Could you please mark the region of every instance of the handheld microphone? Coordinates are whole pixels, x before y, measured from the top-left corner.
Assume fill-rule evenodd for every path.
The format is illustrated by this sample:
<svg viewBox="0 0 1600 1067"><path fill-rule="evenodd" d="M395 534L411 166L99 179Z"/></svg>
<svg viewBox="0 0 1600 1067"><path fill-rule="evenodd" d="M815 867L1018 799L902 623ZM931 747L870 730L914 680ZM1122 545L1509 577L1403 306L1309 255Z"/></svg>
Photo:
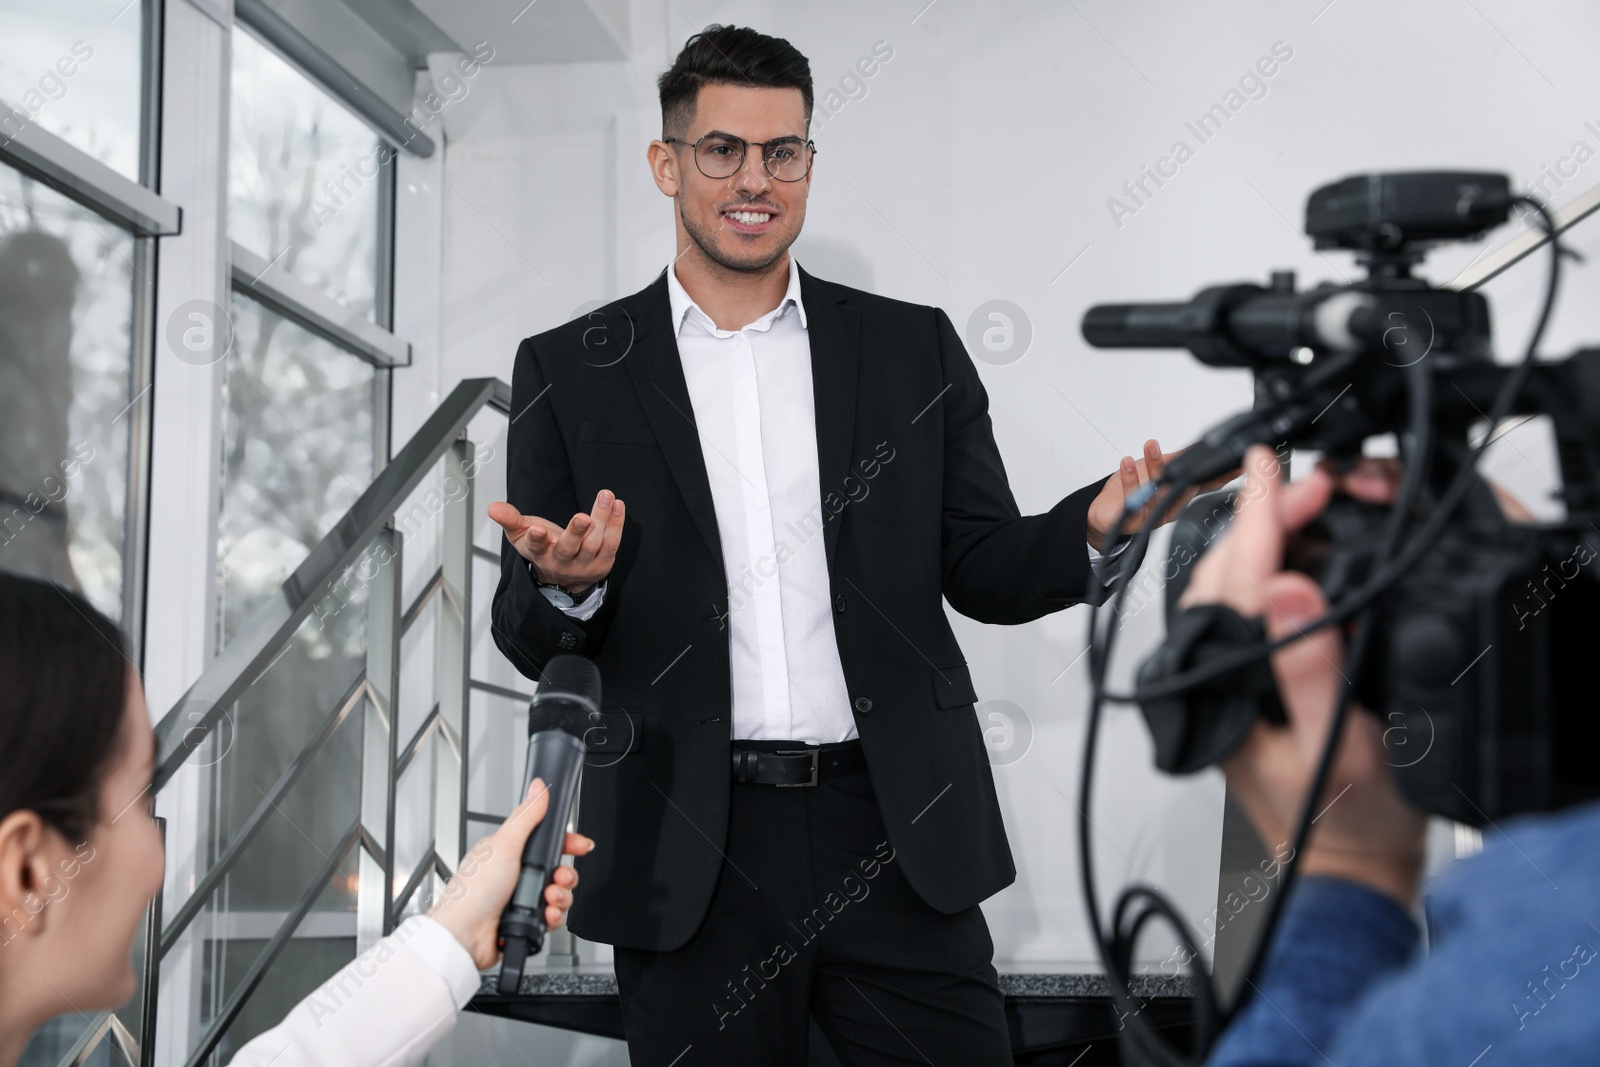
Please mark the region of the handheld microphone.
<svg viewBox="0 0 1600 1067"><path fill-rule="evenodd" d="M529 738L522 796L536 776L544 782L549 795L547 814L526 840L518 882L500 921L496 936L503 955L497 988L499 995L513 995L518 991L526 958L541 951L546 930L544 893L560 860L585 753L584 733L600 721L601 676L592 662L578 655L560 655L549 660L529 709Z"/></svg>

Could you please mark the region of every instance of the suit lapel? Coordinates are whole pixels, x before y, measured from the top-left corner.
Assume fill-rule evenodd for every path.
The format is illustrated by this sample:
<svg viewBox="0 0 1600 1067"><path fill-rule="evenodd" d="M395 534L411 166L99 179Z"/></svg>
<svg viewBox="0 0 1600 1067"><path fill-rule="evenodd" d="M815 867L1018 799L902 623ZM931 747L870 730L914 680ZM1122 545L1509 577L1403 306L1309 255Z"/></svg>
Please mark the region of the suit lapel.
<svg viewBox="0 0 1600 1067"><path fill-rule="evenodd" d="M670 318L670 305L665 271L656 281L636 296L627 312L634 320L634 344L624 361L635 389L695 525L719 566L723 567L719 533L700 440Z"/></svg>
<svg viewBox="0 0 1600 1067"><path fill-rule="evenodd" d="M825 503L830 496L843 500L848 492L843 480L850 474L854 433L859 359L859 312L835 299L811 276L801 269L801 296L806 309L811 358L818 457L819 489L825 520L824 532L827 563L831 572L842 519Z"/></svg>

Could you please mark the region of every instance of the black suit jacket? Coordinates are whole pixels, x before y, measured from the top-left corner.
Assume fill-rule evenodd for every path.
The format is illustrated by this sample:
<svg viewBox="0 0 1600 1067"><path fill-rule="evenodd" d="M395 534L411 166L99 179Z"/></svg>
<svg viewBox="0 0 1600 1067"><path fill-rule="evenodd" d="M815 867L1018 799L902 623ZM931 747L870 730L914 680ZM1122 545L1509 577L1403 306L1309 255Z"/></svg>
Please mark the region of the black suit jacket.
<svg viewBox="0 0 1600 1067"><path fill-rule="evenodd" d="M730 789L731 697L727 581L707 474L670 317L666 272L648 287L588 316L522 342L516 356L508 447L508 500L521 511L564 524L608 487L627 505L624 533L601 609L586 623L567 617L539 593L525 563L507 542L493 608L494 640L519 671L535 679L549 658L566 651L590 656L602 671L605 728L593 736L581 792L580 823L600 847L577 862L583 884L570 915L571 929L592 941L667 951L687 943L702 921L723 861ZM940 309L896 301L814 278L801 271L812 361L820 481L818 522L825 545L838 646L855 719L888 835L904 875L931 906L948 914L971 907L1012 882L1015 872L974 707L974 684L940 600L982 623L1023 623L1081 601L1090 582L1085 515L1100 482L1082 488L1042 515L1020 516L991 429L985 390L949 318Z"/></svg>

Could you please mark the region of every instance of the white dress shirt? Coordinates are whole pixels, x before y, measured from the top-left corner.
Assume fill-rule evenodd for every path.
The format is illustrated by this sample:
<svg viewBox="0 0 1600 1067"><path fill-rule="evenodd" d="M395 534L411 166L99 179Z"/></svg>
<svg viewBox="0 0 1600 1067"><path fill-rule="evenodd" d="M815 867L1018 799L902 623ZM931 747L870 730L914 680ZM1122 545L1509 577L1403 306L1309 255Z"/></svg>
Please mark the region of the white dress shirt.
<svg viewBox="0 0 1600 1067"><path fill-rule="evenodd" d="M669 266L668 285L672 324L710 486L728 586L725 625L729 628L734 738L823 744L857 737L835 634L823 535L810 346L798 272L791 255L787 291L777 307L739 330L721 330L694 302ZM590 618L603 601L605 589L598 587L576 602L558 589L540 587L548 600L576 619Z"/></svg>
<svg viewBox="0 0 1600 1067"><path fill-rule="evenodd" d="M727 579L734 739L835 743L857 737L835 634L823 535L810 344L798 272L791 255L787 291L777 307L739 330L722 330L696 305L669 266L668 286L672 323L710 485ZM605 595L604 582L576 602L560 590L541 586L541 592L568 615L585 620L597 611ZM1091 562L1100 555L1089 545Z"/></svg>
<svg viewBox="0 0 1600 1067"><path fill-rule="evenodd" d="M734 738L830 743L857 737L835 631L823 537L810 342L797 268L791 256L787 290L778 307L739 330L718 330L669 269L668 284L672 321L709 480L727 579Z"/></svg>

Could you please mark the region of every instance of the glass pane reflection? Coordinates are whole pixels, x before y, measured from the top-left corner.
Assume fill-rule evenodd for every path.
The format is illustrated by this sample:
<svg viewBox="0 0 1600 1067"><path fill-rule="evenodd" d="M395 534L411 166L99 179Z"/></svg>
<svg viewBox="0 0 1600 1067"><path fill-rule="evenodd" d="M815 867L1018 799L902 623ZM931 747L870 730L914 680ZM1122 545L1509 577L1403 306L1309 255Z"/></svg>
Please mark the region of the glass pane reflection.
<svg viewBox="0 0 1600 1067"><path fill-rule="evenodd" d="M374 472L373 423L376 373L374 366L237 293L232 299L233 345L226 359L223 480L218 549L221 638L225 645L247 613L280 586L372 480Z"/></svg>
<svg viewBox="0 0 1600 1067"><path fill-rule="evenodd" d="M390 152L366 125L279 56L238 27L233 32L229 177L229 233L235 240L346 305L373 318L375 305L379 183L391 178Z"/></svg>
<svg viewBox="0 0 1600 1067"><path fill-rule="evenodd" d="M13 170L0 165L0 568L74 586L114 620L122 615L131 366L131 324L133 312L133 237L100 217Z"/></svg>
<svg viewBox="0 0 1600 1067"><path fill-rule="evenodd" d="M137 0L0 0L0 99L6 110L0 117L0 144L30 123L61 138L129 178L138 181L142 63L141 46L143 3Z"/></svg>

